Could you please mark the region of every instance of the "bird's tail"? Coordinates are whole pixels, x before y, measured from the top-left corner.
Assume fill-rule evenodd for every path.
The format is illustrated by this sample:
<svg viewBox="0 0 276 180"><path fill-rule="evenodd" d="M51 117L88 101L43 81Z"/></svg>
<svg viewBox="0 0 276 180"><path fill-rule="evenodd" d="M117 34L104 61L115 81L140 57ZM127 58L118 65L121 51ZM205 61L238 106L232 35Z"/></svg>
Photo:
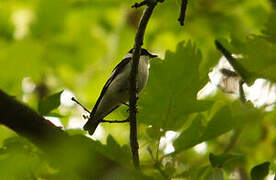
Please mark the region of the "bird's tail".
<svg viewBox="0 0 276 180"><path fill-rule="evenodd" d="M90 135L94 135L93 134L95 131L100 122L100 121L95 118L91 117L93 118L89 118L89 119L86 123L83 128L85 130L87 130Z"/></svg>

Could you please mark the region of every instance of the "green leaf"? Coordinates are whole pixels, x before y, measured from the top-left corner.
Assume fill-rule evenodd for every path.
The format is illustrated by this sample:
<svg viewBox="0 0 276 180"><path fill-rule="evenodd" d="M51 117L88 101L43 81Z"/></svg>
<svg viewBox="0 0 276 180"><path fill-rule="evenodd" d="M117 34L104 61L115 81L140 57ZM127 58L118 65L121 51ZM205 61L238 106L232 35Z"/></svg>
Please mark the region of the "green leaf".
<svg viewBox="0 0 276 180"><path fill-rule="evenodd" d="M180 151L185 150L198 144L221 135L229 131L234 127L234 123L232 117L230 109L226 106L224 106L218 110L211 119L208 123L207 126L203 126L202 120L204 116L198 116L193 122L190 126L190 127L183 131L179 137L174 143L176 151Z"/></svg>
<svg viewBox="0 0 276 180"><path fill-rule="evenodd" d="M265 112L261 109L255 108L251 102L242 103L241 101L236 101L231 104L231 111L233 119L235 124L233 125L235 128L239 128L249 123L252 123L257 122L262 120L265 114Z"/></svg>
<svg viewBox="0 0 276 180"><path fill-rule="evenodd" d="M98 152L100 152L111 159L117 162L126 167L130 165L131 164L130 159L131 161L131 156L130 151L128 147L124 146L121 147L111 135L108 135L107 139L107 143L108 144L104 145L99 142L95 142L95 147Z"/></svg>
<svg viewBox="0 0 276 180"><path fill-rule="evenodd" d="M209 160L212 166L215 168L215 167L222 168L225 163L232 160L241 159L243 156L239 154L226 154L216 155L212 153L210 153L209 156Z"/></svg>
<svg viewBox="0 0 276 180"><path fill-rule="evenodd" d="M61 32L63 30L64 26L65 18L67 13L68 7L68 2L67 4L65 0L50 0L46 1L39 1L37 9L37 14L35 22L32 24L31 29L34 35L41 37L47 38L57 34Z"/></svg>
<svg viewBox="0 0 276 180"><path fill-rule="evenodd" d="M79 129L78 128L74 129L70 129L66 130L66 134L67 133L70 135L76 135L78 134L85 135L86 133L87 132L82 130L84 129Z"/></svg>
<svg viewBox="0 0 276 180"><path fill-rule="evenodd" d="M270 162L267 162L260 164L252 168L250 173L251 175L252 180L262 180L268 175L269 171Z"/></svg>
<svg viewBox="0 0 276 180"><path fill-rule="evenodd" d="M241 103L240 101L236 101L231 104L231 106L225 105L219 108L210 118L206 126L203 125L203 122L206 121L203 116L199 115L195 118L190 126L181 133L179 137L175 140L174 145L176 151L178 152L192 147L204 141L208 141L209 140L217 137L233 129L240 128L249 123L259 121L263 118L263 114L262 110L257 109L253 107L251 103ZM215 104L213 109L217 109Z"/></svg>
<svg viewBox="0 0 276 180"><path fill-rule="evenodd" d="M263 32L268 41L270 41L270 42L275 44L276 42L276 30L275 32L276 26L276 12L274 11L272 11L269 17L266 25L265 30L263 30Z"/></svg>
<svg viewBox="0 0 276 180"><path fill-rule="evenodd" d="M24 77L29 77L33 80L36 81L40 80L42 72L45 70L45 61L41 61L42 55L42 46L38 42L28 39L20 41L16 41L13 43L7 44L3 47L0 48L0 63L2 68L0 68L0 80L1 82L0 87L8 90L9 91L13 91L20 92L19 90L21 86L19 85Z"/></svg>
<svg viewBox="0 0 276 180"><path fill-rule="evenodd" d="M206 180L222 180L224 179L223 174L223 173L222 169L216 168L213 168L209 169L209 172L207 172L203 179Z"/></svg>
<svg viewBox="0 0 276 180"><path fill-rule="evenodd" d="M38 105L38 110L41 115L47 115L53 110L59 107L60 103L60 97L63 91L59 91L61 92L56 93L45 98L40 101Z"/></svg>
<svg viewBox="0 0 276 180"><path fill-rule="evenodd" d="M238 39L233 38L232 41L232 46L233 46L235 50L233 53L239 54L243 56L243 58L238 61L250 74L252 79L260 78L264 78L274 82L276 82L276 74L275 70L276 66L276 44L270 43L272 42L267 41L267 39L261 36L249 36L246 41L242 41Z"/></svg>
<svg viewBox="0 0 276 180"><path fill-rule="evenodd" d="M195 145L202 141L202 137L203 131L205 128L202 123L202 116L198 115L193 121L191 125L185 130L183 131L177 140L173 144L176 150L184 150L194 146Z"/></svg>
<svg viewBox="0 0 276 180"><path fill-rule="evenodd" d="M220 42L216 40L215 43L217 48L225 57L229 63L233 68L238 75L240 75L240 76L248 85L252 85L253 84L255 79L252 80L251 73L247 72L247 71L241 64L238 60L239 59L234 58L231 53L226 49L225 48Z"/></svg>
<svg viewBox="0 0 276 180"><path fill-rule="evenodd" d="M202 176L208 169L209 168L211 167L209 165L205 165L203 166L202 166L198 168L193 172L192 173L191 179L200 179L201 176L202 178Z"/></svg>
<svg viewBox="0 0 276 180"><path fill-rule="evenodd" d="M221 135L229 131L233 128L234 124L229 107L225 106L224 106L218 110L211 119L208 123L207 126L203 126L202 120L204 116L198 116L190 126L190 127L185 130L181 133L179 137L174 143L176 151L180 151L185 150L198 144Z"/></svg>
<svg viewBox="0 0 276 180"><path fill-rule="evenodd" d="M223 134L231 130L234 126L234 119L232 118L232 114L228 106L225 106L218 110L218 111L208 123L206 128L202 136L203 141L208 140L214 138Z"/></svg>
<svg viewBox="0 0 276 180"><path fill-rule="evenodd" d="M169 130L177 130L184 124L189 114L196 112L204 111L210 108L213 102L202 100L197 100L197 92L202 88L204 84L199 76L199 65L202 59L201 54L191 42L186 43L179 43L175 52L166 51L165 60L156 62L153 61L151 67L148 85L144 93L141 97L141 108L138 115L139 121L148 125L152 125L153 128L158 129L162 128L164 131Z"/></svg>

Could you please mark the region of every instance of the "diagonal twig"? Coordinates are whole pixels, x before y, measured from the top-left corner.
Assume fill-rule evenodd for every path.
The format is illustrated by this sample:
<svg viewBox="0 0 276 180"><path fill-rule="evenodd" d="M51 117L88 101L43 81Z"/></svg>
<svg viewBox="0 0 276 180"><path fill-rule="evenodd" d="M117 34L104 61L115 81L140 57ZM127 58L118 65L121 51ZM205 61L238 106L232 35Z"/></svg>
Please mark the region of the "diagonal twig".
<svg viewBox="0 0 276 180"><path fill-rule="evenodd" d="M101 120L100 122L105 123L122 123L129 122L129 119L123 120L103 120L105 119Z"/></svg>
<svg viewBox="0 0 276 180"><path fill-rule="evenodd" d="M252 77L249 77L253 74L249 72L237 61L238 60L231 55L231 54L219 41L215 40L215 44L217 49L222 53L233 68L235 71L242 79L246 84L252 84Z"/></svg>
<svg viewBox="0 0 276 180"><path fill-rule="evenodd" d="M188 1L189 0L182 0L181 6L180 13L178 20L179 21L181 26L185 25L184 24L185 17Z"/></svg>
<svg viewBox="0 0 276 180"><path fill-rule="evenodd" d="M147 151L148 151L151 157L154 162L154 166L160 173L165 179L169 179L169 178L167 174L165 172L161 167L160 163L157 158L156 161L153 156L153 153L150 147L147 147Z"/></svg>
<svg viewBox="0 0 276 180"><path fill-rule="evenodd" d="M134 8L138 8L142 6L146 5L150 2L147 0L145 0L139 3L136 3L130 7Z"/></svg>
<svg viewBox="0 0 276 180"><path fill-rule="evenodd" d="M233 68L236 71L234 72L230 71L230 74L228 70L228 75L234 76L238 75L242 78L241 79L239 82L239 96L240 100L244 103L246 103L246 99L243 87L243 84L247 81L248 83L249 79L249 72L244 69L244 68L231 54L220 42L216 40L215 43L217 49L222 53ZM228 153L236 144L242 132L242 128L239 128L234 130L229 142L225 148L224 151L224 153ZM221 73L225 73L226 72L225 70Z"/></svg>

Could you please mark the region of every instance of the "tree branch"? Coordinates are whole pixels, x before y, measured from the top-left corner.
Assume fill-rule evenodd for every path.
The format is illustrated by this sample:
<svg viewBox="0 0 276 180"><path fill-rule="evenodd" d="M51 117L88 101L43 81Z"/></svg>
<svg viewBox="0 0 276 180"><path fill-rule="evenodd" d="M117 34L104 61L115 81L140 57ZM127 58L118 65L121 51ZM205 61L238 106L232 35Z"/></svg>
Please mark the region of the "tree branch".
<svg viewBox="0 0 276 180"><path fill-rule="evenodd" d="M151 151L150 147L147 147L147 151L148 151L151 157L154 162L154 166L160 173L164 178L165 179L169 179L169 177L161 167L160 163L157 158L156 161L153 156L152 149Z"/></svg>
<svg viewBox="0 0 276 180"><path fill-rule="evenodd" d="M106 123L122 123L129 122L129 119L125 119L127 120L102 120L99 122Z"/></svg>
<svg viewBox="0 0 276 180"><path fill-rule="evenodd" d="M244 82L245 81L241 80L239 82L239 95L240 99L244 104L246 101L246 99L243 87Z"/></svg>
<svg viewBox="0 0 276 180"><path fill-rule="evenodd" d="M226 72L227 76L232 77L239 75L241 78L241 80L239 82L239 96L240 100L244 103L246 103L246 99L243 87L244 82L249 81L249 74L244 68L231 54L220 42L216 40L215 43L217 49L222 53L233 68L235 72L228 70L224 69L223 68L221 72L225 74ZM242 128L237 128L239 129L234 129L233 133L228 144L227 145L224 150L224 153L228 153L236 144L241 134L242 130Z"/></svg>
<svg viewBox="0 0 276 180"><path fill-rule="evenodd" d="M252 77L249 76L253 75L247 71L231 54L219 41L215 40L215 44L217 49L222 53L233 68L237 74L241 77L244 82L248 84L252 84Z"/></svg>
<svg viewBox="0 0 276 180"><path fill-rule="evenodd" d="M236 144L241 134L242 130L242 128L238 128L238 129L233 130L233 133L230 139L230 140L224 150L224 153L228 153Z"/></svg>
<svg viewBox="0 0 276 180"><path fill-rule="evenodd" d="M136 91L137 87L136 86L138 69L141 47L143 44L143 40L146 27L154 9L156 5L161 0L146 0L148 1L144 1L144 2L147 6L143 14L136 34L134 47L134 51L132 59L132 67L129 80L130 82L129 94L130 98L129 101L130 109L129 113L130 127L130 143L132 154L133 161L134 165L137 169L140 169L139 155L138 152L139 147L137 139L137 129L136 114L137 110L136 106L137 100L136 95Z"/></svg>
<svg viewBox="0 0 276 180"><path fill-rule="evenodd" d="M189 0L182 0L180 14L178 20L179 21L181 26L185 25L184 24L185 17L188 1Z"/></svg>
<svg viewBox="0 0 276 180"><path fill-rule="evenodd" d="M21 136L25 137L42 150L60 169L63 172L69 176L68 174L72 174L76 175L82 179L91 179L106 176L106 172L118 167L118 164L110 160L98 152L95 147L97 143L82 135L78 135L70 136L61 129L57 127L49 121L45 119L27 106L22 104L10 96L9 96L0 90L0 123L11 129ZM93 166L94 168L90 165L97 164L97 166Z"/></svg>
<svg viewBox="0 0 276 180"><path fill-rule="evenodd" d="M142 6L146 5L150 2L147 0L145 0L139 3L136 3L130 7L134 8L138 8Z"/></svg>

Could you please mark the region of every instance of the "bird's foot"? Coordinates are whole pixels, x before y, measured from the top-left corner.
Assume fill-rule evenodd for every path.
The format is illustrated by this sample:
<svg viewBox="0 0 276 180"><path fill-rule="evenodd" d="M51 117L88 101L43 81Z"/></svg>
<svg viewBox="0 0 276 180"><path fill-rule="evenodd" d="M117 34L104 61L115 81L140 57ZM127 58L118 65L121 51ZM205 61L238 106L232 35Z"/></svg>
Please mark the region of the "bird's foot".
<svg viewBox="0 0 276 180"><path fill-rule="evenodd" d="M138 109L136 108L135 107L135 112L138 113ZM130 110L130 109L131 108L127 109L127 112L131 111Z"/></svg>
<svg viewBox="0 0 276 180"><path fill-rule="evenodd" d="M89 119L90 117L90 115L86 115L84 114L82 115L84 119Z"/></svg>

